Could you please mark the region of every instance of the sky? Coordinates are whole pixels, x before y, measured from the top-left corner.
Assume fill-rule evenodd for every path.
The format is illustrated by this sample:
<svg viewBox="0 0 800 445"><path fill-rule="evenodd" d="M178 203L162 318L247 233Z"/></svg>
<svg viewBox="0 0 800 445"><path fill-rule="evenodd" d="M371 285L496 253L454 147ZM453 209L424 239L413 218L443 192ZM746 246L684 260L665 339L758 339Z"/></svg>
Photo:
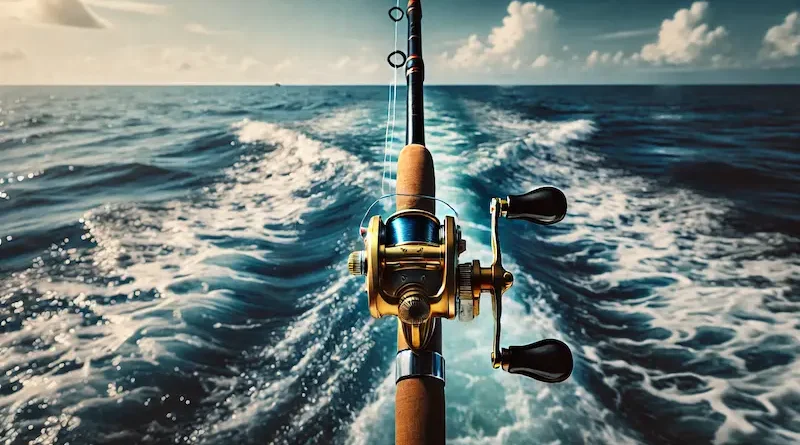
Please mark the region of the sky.
<svg viewBox="0 0 800 445"><path fill-rule="evenodd" d="M386 13L395 0L0 0L0 84L273 84L385 84L397 76L403 83L403 71L390 68L385 57L395 49L395 25ZM800 4L795 0L734 1L548 0L533 2L500 0L422 0L424 57L427 84L777 83L800 82ZM397 47L405 51L406 25L402 20L397 29Z"/></svg>

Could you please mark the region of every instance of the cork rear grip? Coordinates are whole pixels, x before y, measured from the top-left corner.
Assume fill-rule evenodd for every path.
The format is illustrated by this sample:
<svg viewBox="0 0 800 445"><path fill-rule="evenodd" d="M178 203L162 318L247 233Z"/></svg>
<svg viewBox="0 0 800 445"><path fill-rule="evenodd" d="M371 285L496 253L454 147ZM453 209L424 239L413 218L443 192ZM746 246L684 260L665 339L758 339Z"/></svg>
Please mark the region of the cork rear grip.
<svg viewBox="0 0 800 445"><path fill-rule="evenodd" d="M435 180L433 160L429 151L423 145L412 144L403 148L398 156L396 192L399 195L416 195L435 196ZM435 201L407 196L398 196L396 202L398 211L408 209L420 209L435 213Z"/></svg>
<svg viewBox="0 0 800 445"><path fill-rule="evenodd" d="M445 414L444 383L435 378L406 378L396 385L396 409L395 416L397 445L439 445L445 443ZM429 151L423 145L411 144L403 148L398 158L396 194L435 196L435 180L433 160ZM422 199L410 196L397 196L397 210L412 209L420 209L435 213L435 202L429 199ZM442 353L442 333L441 322L437 321L433 336L426 349ZM409 348L402 334L398 320L398 351Z"/></svg>

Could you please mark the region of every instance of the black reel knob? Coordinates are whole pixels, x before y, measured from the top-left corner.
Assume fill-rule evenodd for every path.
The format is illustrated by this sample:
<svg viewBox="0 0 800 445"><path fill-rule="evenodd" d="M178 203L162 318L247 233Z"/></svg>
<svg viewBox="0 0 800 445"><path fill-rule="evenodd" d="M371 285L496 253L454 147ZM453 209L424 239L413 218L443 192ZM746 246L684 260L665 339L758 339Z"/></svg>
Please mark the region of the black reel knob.
<svg viewBox="0 0 800 445"><path fill-rule="evenodd" d="M547 339L523 346L511 346L502 350L502 368L511 374L520 374L547 383L556 383L566 380L571 374L573 367L573 359L569 347L564 343L555 339Z"/></svg>
<svg viewBox="0 0 800 445"><path fill-rule="evenodd" d="M565 195L559 189L549 186L545 186L534 190L522 195L512 195L508 196L506 212L507 219L522 219L542 225L547 225L554 224L560 221L565 217L567 210L567 201Z"/></svg>

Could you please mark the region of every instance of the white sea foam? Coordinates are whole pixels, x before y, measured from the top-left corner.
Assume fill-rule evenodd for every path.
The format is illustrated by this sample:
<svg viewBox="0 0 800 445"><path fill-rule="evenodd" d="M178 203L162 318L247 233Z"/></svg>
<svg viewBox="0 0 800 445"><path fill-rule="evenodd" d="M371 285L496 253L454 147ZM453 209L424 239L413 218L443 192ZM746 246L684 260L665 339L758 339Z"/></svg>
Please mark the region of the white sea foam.
<svg viewBox="0 0 800 445"><path fill-rule="evenodd" d="M561 226L571 230L548 240L561 244L591 241L593 247L560 258L569 269L575 262L606 266L608 271L587 277L576 274L573 279L576 285L600 292L612 291L633 280L667 279L669 283L652 287L644 298L623 301L605 300L591 303L621 313L647 316L651 328L664 330L670 334L667 339L635 341L623 338L609 338L605 345L649 345L688 351L700 360L719 357L743 377L720 378L710 374L686 373L704 383L706 390L688 395L671 386L661 389L654 386L652 381L684 375L636 365L615 358L613 349L587 346L583 358L599 372L605 374L607 383L614 389L613 369L624 369L640 376L642 389L659 398L682 404L706 403L725 418L716 435L716 444L767 433L758 424L774 414L778 398L798 397L797 383L800 379L800 368L791 362L759 371L748 371L741 353L763 342L766 349L779 352L782 347L768 345L781 337L787 344L784 351L796 357L800 338L796 315L800 305L792 296L792 280L800 279L800 257L772 258L772 252L786 243L798 241L777 233L756 232L751 234L727 235L722 226L732 204L724 200L705 197L685 189L665 189L650 180L603 167L599 157L580 148L569 136L578 133L559 130L558 123L530 122L528 127L516 116L495 112L488 125L517 131L517 141L508 143L494 154L505 162L517 163L532 176L558 181L569 199L570 212ZM726 328L734 334L731 340L697 350L681 344L697 335L703 327ZM752 410L729 405L724 398L736 394L752 397L764 410ZM799 432L776 426L769 437L796 437ZM580 127L589 130L592 124L584 124ZM532 180L527 186L539 185Z"/></svg>
<svg viewBox="0 0 800 445"><path fill-rule="evenodd" d="M301 430L318 416L339 394L344 377L363 366L364 355L357 352L373 347L374 321L369 319L349 329L346 351L325 349L325 338L341 327L340 318L355 309L357 295L351 294L343 299L338 297L355 279L349 276L342 276L318 294L313 295L316 304L286 328L280 341L266 347L258 353L264 362L274 362L272 369L290 368L286 373L277 372L278 378L268 374L255 381L247 393L225 393L226 414L220 419L214 419L211 429L214 434L259 426L255 419L261 419L280 414L281 404L297 397L297 389L292 390L308 372L322 375L322 370L333 370L329 376L313 387L302 387L302 396L308 402L286 422L287 431ZM302 351L302 357L296 361L296 351ZM276 442L292 441L288 436Z"/></svg>
<svg viewBox="0 0 800 445"><path fill-rule="evenodd" d="M354 277L342 275L319 292L306 296L314 301L314 305L290 324L283 333L283 338L277 343L266 347L260 354L264 361L274 361L276 366L291 366L291 370L277 381L268 376L256 381L251 391L245 394L230 393L225 399L226 413L213 421L212 433L222 433L258 425L250 422L255 418L279 414L275 410L283 403L296 396L287 390L299 384L299 379L311 369L308 365L312 362L335 368L334 373L316 386L302 389L308 403L298 412L293 414L286 427L294 431L300 431L332 402L340 390L345 374L352 374L362 363L365 356L344 351L323 349L324 339L341 326L340 318L352 311L362 296L358 294L344 294L345 287L353 288ZM322 201L314 203L315 194L308 198L298 198L292 191L309 190L318 184L335 181L340 186L370 187L377 183L376 174L343 150L329 146L300 133L270 123L245 120L234 125L240 140L247 143L263 143L277 146L277 151L266 155L260 166L271 170L269 175L256 175L262 179L253 178L254 193L262 193L266 190L278 195L269 200L269 204L284 205L289 200L295 201L292 207L300 211L266 216L260 210L251 210L253 219L261 224L273 217L277 223L303 223L302 214L312 208L323 208L335 197L330 193L321 191L316 198ZM373 323L368 319L365 323L352 327L348 333L348 348L354 350L371 348ZM337 117L337 125L346 125L339 121L348 116L354 119L362 113L347 113ZM299 350L305 350L301 360L294 364L294 353ZM237 196L244 191L237 187Z"/></svg>
<svg viewBox="0 0 800 445"><path fill-rule="evenodd" d="M324 134L328 136L343 135L352 136L354 131L354 126L363 127L367 130L374 131L380 131L386 123L380 120L374 122L371 117L370 110L366 108L354 107L343 107L329 112L318 118L309 121L302 127L310 132Z"/></svg>
<svg viewBox="0 0 800 445"><path fill-rule="evenodd" d="M54 358L46 372L21 373L10 380L21 389L0 399L0 403L9 414L3 418L3 427L13 428L18 411L30 400L51 400L51 405L58 405L57 395L83 385L87 394L76 405L64 406L59 425L72 428L81 422L76 413L88 403L107 403L135 394L121 388L107 394L95 394L91 388L104 378L101 370L91 369L93 361L119 354L114 366L125 367L128 361L142 359L155 364L172 356L171 347L162 344L163 338L148 336L146 332L167 329L178 332L167 339L170 344L184 343L196 348L217 348L194 336L184 335L183 311L229 297L225 290L209 291L206 281L215 277L247 281L260 280L256 276L213 264L209 260L228 254L249 256L259 262L270 253L256 248L227 247L212 240L221 238L262 240L275 244L292 244L302 235L305 214L329 207L336 198L322 190L322 185L332 183L361 189L376 184L377 174L364 170L363 163L343 150L311 138L302 133L270 123L245 120L232 125L241 143L263 145L264 150L243 150L242 159L227 171L224 180L208 187L193 199L164 202L156 206L117 205L97 209L84 215L85 237L96 244L88 253L71 248L67 242L50 250L50 259L37 261L35 266L4 283L5 290L34 289L56 305L62 300L103 320L95 326L83 327L85 317L65 311L53 311L24 321L22 329L4 334L0 347L34 339L51 346L47 354ZM291 347L291 342L311 335L320 327L316 312L330 305L324 297L318 306L299 317L285 332L286 336L273 351L277 353ZM258 411L284 395L278 390L296 379L296 372L260 391L260 403L251 404L249 410ZM198 280L203 286L177 295L170 291L172 285ZM6 363L28 363L42 352L6 356ZM43 429L38 443L51 443L58 435L54 426ZM130 299L119 304L100 303L97 299L128 294ZM84 368L60 373L62 366L73 361L85 364ZM319 406L330 400L333 383L324 387ZM342 280L329 287L324 295L335 296L343 284ZM302 360L318 358L320 352L311 348ZM151 288L155 298L141 300L137 297ZM237 424L232 418L222 420L217 429ZM300 423L307 422L314 413L310 410L296 420ZM251 329L251 324L227 325L228 329ZM144 335L133 348L129 341L136 333ZM246 408L238 418L248 418Z"/></svg>
<svg viewBox="0 0 800 445"><path fill-rule="evenodd" d="M373 392L370 402L358 412L350 425L346 442L353 445L368 445L376 443L391 443L394 439L394 423L385 420L394 418L395 375L391 372Z"/></svg>
<svg viewBox="0 0 800 445"><path fill-rule="evenodd" d="M517 135L499 144L485 144L478 146L466 167L471 174L477 176L482 175L487 169L496 167L508 168L509 164L522 161L536 167L537 171L544 171L555 177L569 173L567 169L547 156L535 156L528 151L528 144L535 144L543 150L558 148L563 150L567 147L588 137L596 131L595 123L586 119L580 119L568 121L531 121L514 114L477 105L473 105L473 111L476 115L476 121L486 123L488 133L510 133ZM579 155L586 161L599 160L596 156L584 152Z"/></svg>
<svg viewBox="0 0 800 445"><path fill-rule="evenodd" d="M684 119L684 115L671 113L658 113L660 114L655 114L651 117L655 120L677 121L682 120Z"/></svg>

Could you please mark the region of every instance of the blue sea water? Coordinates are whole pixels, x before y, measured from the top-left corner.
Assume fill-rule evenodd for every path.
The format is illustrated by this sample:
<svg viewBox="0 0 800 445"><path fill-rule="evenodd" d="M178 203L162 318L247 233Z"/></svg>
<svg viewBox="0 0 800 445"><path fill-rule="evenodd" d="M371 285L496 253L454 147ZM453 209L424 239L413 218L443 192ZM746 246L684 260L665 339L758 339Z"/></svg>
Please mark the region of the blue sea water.
<svg viewBox="0 0 800 445"><path fill-rule="evenodd" d="M358 225L365 209L381 194L387 89L375 87L84 87L0 88L0 442L9 444L238 443L393 443L395 322L370 319L361 280L348 276L344 259L359 246ZM566 340L577 356L571 380L551 386L492 370L489 358L492 324L487 306L474 323L444 322L444 352L447 362L447 439L452 444L603 444L800 443L800 86L482 87L427 87L426 136L436 164L438 195L458 209L468 246L465 258L491 259L487 201L547 183L563 188L571 204L568 216L560 225L543 228L504 221L502 236L506 264L517 280L505 299L504 344L523 344L549 336ZM404 134L401 105L391 155L396 157Z"/></svg>

